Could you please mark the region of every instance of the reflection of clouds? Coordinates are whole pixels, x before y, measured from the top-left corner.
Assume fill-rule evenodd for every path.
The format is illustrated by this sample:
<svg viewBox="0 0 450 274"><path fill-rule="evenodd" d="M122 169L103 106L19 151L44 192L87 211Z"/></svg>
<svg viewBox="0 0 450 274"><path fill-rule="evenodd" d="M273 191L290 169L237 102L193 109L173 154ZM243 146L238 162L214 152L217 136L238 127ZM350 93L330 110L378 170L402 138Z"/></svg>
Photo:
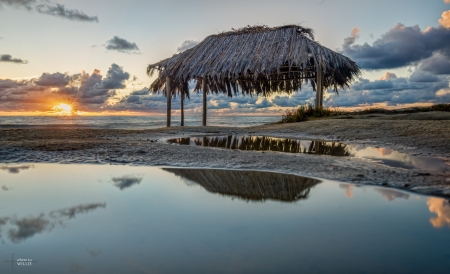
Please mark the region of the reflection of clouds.
<svg viewBox="0 0 450 274"><path fill-rule="evenodd" d="M45 219L43 214L37 217L25 218L12 221L12 225L16 226L16 228L10 229L8 235L10 240L15 243L18 243L37 234L41 233L46 230L51 230L54 225L49 220Z"/></svg>
<svg viewBox="0 0 450 274"><path fill-rule="evenodd" d="M81 205L64 209L59 210L50 212L50 216L54 217L55 218L59 218L66 217L70 219L74 218L77 214L84 213L88 213L100 207L104 208L106 207L106 203L97 203L93 204L89 204Z"/></svg>
<svg viewBox="0 0 450 274"><path fill-rule="evenodd" d="M383 157L386 156L390 155L393 151L388 149L382 148L376 148L376 149Z"/></svg>
<svg viewBox="0 0 450 274"><path fill-rule="evenodd" d="M378 189L374 189L378 192L388 201L392 201L397 198L406 199L407 201L410 195L406 193L404 193L390 189L386 189L376 188Z"/></svg>
<svg viewBox="0 0 450 274"><path fill-rule="evenodd" d="M449 228L450 226L450 205L449 201L439 198L430 197L427 201L427 204L429 208L429 211L436 214L437 216L430 218L430 223L436 228L441 228L447 225Z"/></svg>
<svg viewBox="0 0 450 274"><path fill-rule="evenodd" d="M142 176L132 175L124 175L126 176L119 177L115 177L111 179L115 186L122 190L126 188L128 188L136 184L138 184L142 181L143 177Z"/></svg>
<svg viewBox="0 0 450 274"><path fill-rule="evenodd" d="M354 185L348 184L340 184L339 187L343 189L345 189L345 193L348 198L352 198L354 195L353 196L353 191Z"/></svg>
<svg viewBox="0 0 450 274"><path fill-rule="evenodd" d="M2 187L3 192L4 191L8 191L10 189L4 185Z"/></svg>
<svg viewBox="0 0 450 274"><path fill-rule="evenodd" d="M12 174L16 174L20 172L20 170L26 170L30 168L34 168L34 166L32 165L21 165L19 166L0 166L0 170L5 170Z"/></svg>
<svg viewBox="0 0 450 274"><path fill-rule="evenodd" d="M97 257L102 254L102 250L98 250L98 251L91 250L88 248L86 248L86 252L87 250L89 254L93 257Z"/></svg>
<svg viewBox="0 0 450 274"><path fill-rule="evenodd" d="M10 228L8 231L8 238L14 243L19 243L28 238L46 231L50 231L57 225L64 225L64 221L74 218L76 214L87 213L101 207L105 208L107 203L98 203L96 204L87 204L59 210L51 211L48 215L42 214L36 217L19 218L13 217L8 217L0 218L0 238L2 238L2 227L9 224Z"/></svg>

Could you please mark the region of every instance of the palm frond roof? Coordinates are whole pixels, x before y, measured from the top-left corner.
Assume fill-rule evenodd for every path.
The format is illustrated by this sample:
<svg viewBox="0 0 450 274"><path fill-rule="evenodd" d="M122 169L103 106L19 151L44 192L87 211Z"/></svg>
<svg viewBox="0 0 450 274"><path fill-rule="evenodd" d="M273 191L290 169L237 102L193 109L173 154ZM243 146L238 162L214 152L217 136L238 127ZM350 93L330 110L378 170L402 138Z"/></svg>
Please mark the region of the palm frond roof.
<svg viewBox="0 0 450 274"><path fill-rule="evenodd" d="M208 86L206 91L217 93L236 94L240 91L245 94L262 94L266 96L276 92L281 93L285 92L290 93L301 88L302 83L310 81L315 90L316 68L321 68L324 73L324 87L336 90L349 87L350 82L360 75L360 70L356 63L345 56L327 48L314 41L314 30L297 25L287 25L282 27L252 26L208 36L196 46L147 67L147 72L151 77L155 72L159 73L157 78L149 88L154 92L163 91L166 77L170 77L173 82L172 93L183 91L188 92L186 83L191 80L207 79ZM196 90L200 89L201 81L197 81Z"/></svg>

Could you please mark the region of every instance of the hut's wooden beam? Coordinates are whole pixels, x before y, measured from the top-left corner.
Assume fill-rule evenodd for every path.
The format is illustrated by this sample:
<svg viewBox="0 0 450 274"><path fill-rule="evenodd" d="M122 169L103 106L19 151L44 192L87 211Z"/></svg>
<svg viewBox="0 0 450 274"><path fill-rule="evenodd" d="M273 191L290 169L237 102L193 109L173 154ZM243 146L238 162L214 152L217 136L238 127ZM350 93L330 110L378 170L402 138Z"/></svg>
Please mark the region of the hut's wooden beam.
<svg viewBox="0 0 450 274"><path fill-rule="evenodd" d="M181 120L180 125L183 126L184 126L184 102L186 95L186 93L189 94L189 87L188 82L184 82L183 87L180 91L181 97L181 101L180 99L181 105Z"/></svg>
<svg viewBox="0 0 450 274"><path fill-rule="evenodd" d="M167 106L167 127L170 127L171 123L171 84L171 79L170 77L166 77L166 88Z"/></svg>
<svg viewBox="0 0 450 274"><path fill-rule="evenodd" d="M203 111L202 122L202 126L206 126L207 112L207 102L206 97L207 81L205 76L202 80L202 85L203 103Z"/></svg>
<svg viewBox="0 0 450 274"><path fill-rule="evenodd" d="M184 91L182 91L181 94L181 98L180 102L181 106L181 117L180 126L184 126Z"/></svg>
<svg viewBox="0 0 450 274"><path fill-rule="evenodd" d="M317 84L316 87L316 109L322 108L323 106L323 71L321 66L317 66L316 81Z"/></svg>

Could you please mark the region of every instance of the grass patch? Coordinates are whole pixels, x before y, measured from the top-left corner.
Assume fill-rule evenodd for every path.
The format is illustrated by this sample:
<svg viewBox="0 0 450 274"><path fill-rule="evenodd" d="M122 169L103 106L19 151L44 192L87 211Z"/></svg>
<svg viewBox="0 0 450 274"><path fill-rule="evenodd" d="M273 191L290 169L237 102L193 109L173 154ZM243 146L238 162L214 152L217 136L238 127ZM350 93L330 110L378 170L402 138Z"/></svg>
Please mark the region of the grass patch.
<svg viewBox="0 0 450 274"><path fill-rule="evenodd" d="M306 121L310 118L315 118L336 116L344 113L338 110L337 108L333 109L329 107L316 109L313 105L309 104L304 105L300 105L297 109L293 110L287 110L282 117L282 123L290 123Z"/></svg>

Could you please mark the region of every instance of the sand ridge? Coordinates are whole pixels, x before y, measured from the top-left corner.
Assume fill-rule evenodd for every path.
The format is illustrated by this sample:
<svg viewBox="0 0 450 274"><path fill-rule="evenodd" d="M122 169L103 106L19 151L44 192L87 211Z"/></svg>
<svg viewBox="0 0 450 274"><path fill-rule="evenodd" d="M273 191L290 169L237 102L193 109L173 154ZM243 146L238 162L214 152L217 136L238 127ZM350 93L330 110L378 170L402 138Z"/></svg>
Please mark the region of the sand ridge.
<svg viewBox="0 0 450 274"><path fill-rule="evenodd" d="M409 154L443 158L450 164L450 120L428 120L380 119L368 117L364 119L331 119L289 124L272 124L245 128L229 127L176 127L146 130L129 130L74 128L51 128L0 129L0 163L5 164L41 162L113 164L147 165L263 170L274 171L362 184L383 185L428 194L450 197L450 172L424 172L420 170L409 170L389 167L375 163L369 160L350 157L340 157L282 153L278 152L264 152L229 150L206 147L197 147L169 144L165 142L168 138L214 135L240 134L322 140L337 140L344 143L355 144L363 144L390 149Z"/></svg>

